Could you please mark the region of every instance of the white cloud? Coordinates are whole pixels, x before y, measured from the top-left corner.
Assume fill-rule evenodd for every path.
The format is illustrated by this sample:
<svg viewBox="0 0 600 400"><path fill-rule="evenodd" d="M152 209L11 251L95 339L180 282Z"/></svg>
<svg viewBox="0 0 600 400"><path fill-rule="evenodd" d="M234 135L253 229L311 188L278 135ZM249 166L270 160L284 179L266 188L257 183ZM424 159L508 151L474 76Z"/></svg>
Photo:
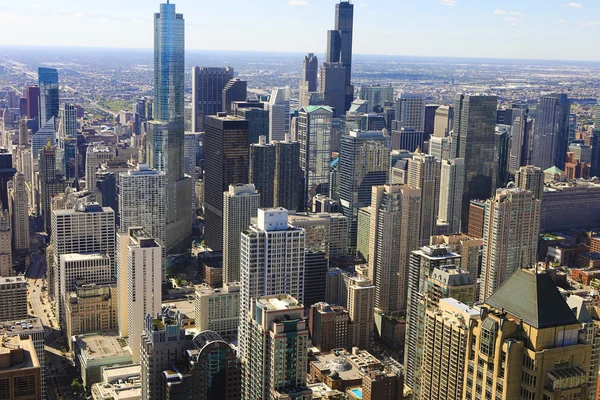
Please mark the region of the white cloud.
<svg viewBox="0 0 600 400"><path fill-rule="evenodd" d="M309 3L307 1L303 0L290 0L288 4L291 6L307 6Z"/></svg>
<svg viewBox="0 0 600 400"><path fill-rule="evenodd" d="M589 27L600 26L600 21L585 21L587 22L582 22L578 23L579 26L584 27Z"/></svg>
<svg viewBox="0 0 600 400"><path fill-rule="evenodd" d="M504 15L508 13L505 10L498 8L492 13L495 15Z"/></svg>
<svg viewBox="0 0 600 400"><path fill-rule="evenodd" d="M440 0L440 4L444 6L455 6L457 1L458 0Z"/></svg>
<svg viewBox="0 0 600 400"><path fill-rule="evenodd" d="M567 6L573 8L582 8L583 6L582 4L573 2L569 2L568 4L567 2Z"/></svg>
<svg viewBox="0 0 600 400"><path fill-rule="evenodd" d="M366 7L369 5L366 3L362 3L361 2L360 7Z"/></svg>
<svg viewBox="0 0 600 400"><path fill-rule="evenodd" d="M523 14L519 12L513 12L515 11L511 12L510 13L510 14L518 17L522 17L523 15Z"/></svg>

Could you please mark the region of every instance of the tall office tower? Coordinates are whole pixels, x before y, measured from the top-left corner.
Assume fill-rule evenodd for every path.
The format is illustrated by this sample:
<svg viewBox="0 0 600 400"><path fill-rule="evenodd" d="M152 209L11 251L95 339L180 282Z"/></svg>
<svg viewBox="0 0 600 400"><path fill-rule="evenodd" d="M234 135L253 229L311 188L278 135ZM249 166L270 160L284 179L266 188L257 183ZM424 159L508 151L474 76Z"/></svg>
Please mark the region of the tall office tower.
<svg viewBox="0 0 600 400"><path fill-rule="evenodd" d="M146 164L138 164L135 169L120 173L118 178L119 232L126 232L133 227L143 227L151 237L157 241L164 250L167 240L166 220L167 216L167 179L165 173L150 169ZM165 277L166 270L163 270L163 277Z"/></svg>
<svg viewBox="0 0 600 400"><path fill-rule="evenodd" d="M422 327L421 316L419 313L419 306L420 302L428 292L428 280L432 273L437 268L442 269L456 268L460 268L461 262L461 256L450 251L449 248L443 245L438 245L434 246L425 246L410 253L410 264L408 274L407 323L407 328L405 344L404 361L406 368L405 378L411 388L416 389L419 372L419 362L421 355L419 350L422 348L423 340L423 334L420 330ZM471 304L473 301L473 293L471 293Z"/></svg>
<svg viewBox="0 0 600 400"><path fill-rule="evenodd" d="M156 315L146 315L141 338L141 368L142 398L149 400L163 399L162 394L163 371L186 362L185 355L192 338L187 335L184 327L181 314L179 313L173 318Z"/></svg>
<svg viewBox="0 0 600 400"><path fill-rule="evenodd" d="M348 251L348 239L347 235L348 229L348 219L340 213L328 213L324 211L316 214L308 213L301 213L289 215L288 220L289 225L297 228L301 228L305 230L305 248L324 253L330 258L340 256L345 256Z"/></svg>
<svg viewBox="0 0 600 400"><path fill-rule="evenodd" d="M328 194L329 189L329 185L331 157L331 133L333 110L327 106L309 106L300 110L299 121L300 163L304 177L304 210L308 209L313 197L318 194Z"/></svg>
<svg viewBox="0 0 600 400"><path fill-rule="evenodd" d="M248 330L247 317L253 299L280 293L288 293L297 299L302 299L304 291L305 248L305 230L288 226L288 210L280 209L258 209L257 224L251 226L241 234L240 257L240 281L241 285L240 300L239 354L243 360L251 340Z"/></svg>
<svg viewBox="0 0 600 400"><path fill-rule="evenodd" d="M417 130L413 128L401 128L398 130L392 130L391 135L392 140L391 144L392 150L403 150L411 152L414 152L418 149L422 149L424 145L424 132Z"/></svg>
<svg viewBox="0 0 600 400"><path fill-rule="evenodd" d="M424 126L425 140L429 140L430 137L434 135L434 130L435 118L437 110L441 105L435 104L426 104L425 108L424 119Z"/></svg>
<svg viewBox="0 0 600 400"><path fill-rule="evenodd" d="M299 85L299 109L309 105L309 100L308 93L316 92L318 87L318 83L317 79L318 75L318 60L314 53L308 53L308 55L304 57L302 71L302 76Z"/></svg>
<svg viewBox="0 0 600 400"><path fill-rule="evenodd" d="M394 89L391 85L385 86L379 85L367 84L360 87L359 99L368 101L368 108L367 112L373 112L374 108L377 109L378 107L382 108L386 103L388 104L393 103L394 99Z"/></svg>
<svg viewBox="0 0 600 400"><path fill-rule="evenodd" d="M342 1L336 5L335 22L334 30L328 31L326 62L331 64L336 63L340 64L344 70L344 85L337 88L345 94L344 108L336 108L336 116L346 115L344 114L349 109L354 98L354 88L351 82L352 58L353 24L353 19L354 5L348 1ZM327 88L322 84L321 89L327 98ZM335 107L326 101L325 103L333 107Z"/></svg>
<svg viewBox="0 0 600 400"><path fill-rule="evenodd" d="M450 132L453 128L454 115L454 111L453 106L449 105L447 106L441 106L436 109L434 121L434 131L433 136L441 138L449 136Z"/></svg>
<svg viewBox="0 0 600 400"><path fill-rule="evenodd" d="M251 184L238 184L229 186L229 190L223 193L223 281L226 283L240 282L240 236L243 231L249 228L252 217L257 217L257 213L262 195L255 189L255 185Z"/></svg>
<svg viewBox="0 0 600 400"><path fill-rule="evenodd" d="M39 67L38 70L39 98L39 124L40 128L46 124L52 117L58 118L59 112L59 88L58 73L56 69L52 68Z"/></svg>
<svg viewBox="0 0 600 400"><path fill-rule="evenodd" d="M0 321L10 321L26 319L28 314L27 307L27 292L28 290L26 278L22 276L11 277L3 276L0 279Z"/></svg>
<svg viewBox="0 0 600 400"><path fill-rule="evenodd" d="M430 237L434 235L437 221L439 208L440 186L441 164L435 157L418 152L420 153L413 154L413 158L408 160L407 183L411 188L419 189L421 193L421 205L419 229L419 246L428 245Z"/></svg>
<svg viewBox="0 0 600 400"><path fill-rule="evenodd" d="M516 171L515 178L515 186L519 188L533 192L536 199L542 200L544 192L544 174L541 168L530 165L521 167Z"/></svg>
<svg viewBox="0 0 600 400"><path fill-rule="evenodd" d="M205 161L204 184L205 199L204 203L205 213L205 244L213 250L223 250L223 192L227 191L230 184L247 183L249 175L248 126L248 121L235 117L221 114L207 117L205 121L205 136L204 141Z"/></svg>
<svg viewBox="0 0 600 400"><path fill-rule="evenodd" d="M258 143L250 145L249 181L253 184L260 195L260 208L269 208L274 207L274 199L275 193L274 188L275 180L276 148L275 144L266 144L266 136L261 136Z"/></svg>
<svg viewBox="0 0 600 400"><path fill-rule="evenodd" d="M40 206L44 224L44 228L47 233L51 233L51 210L52 198L60 193L64 192L66 184L63 180L57 178L56 171L56 156L55 148L50 145L50 140L47 145L40 154L39 165L40 172L39 176L40 198Z"/></svg>
<svg viewBox="0 0 600 400"><path fill-rule="evenodd" d="M508 171L513 174L521 167L531 164L532 130L534 124L532 119L528 117L528 112L522 111L520 115L516 117L512 125L512 130L510 153L509 152Z"/></svg>
<svg viewBox="0 0 600 400"><path fill-rule="evenodd" d="M347 308L349 312L351 323L349 330L349 342L362 349L371 347L374 322L375 294L375 287L370 279L358 275L349 280L347 287Z"/></svg>
<svg viewBox="0 0 600 400"><path fill-rule="evenodd" d="M320 86L323 93L323 103L331 107L332 108L334 117L338 118L345 114L345 104L347 95L345 82L346 72L346 67L340 63L334 63L326 62L321 64L320 80L321 78Z"/></svg>
<svg viewBox="0 0 600 400"><path fill-rule="evenodd" d="M227 84L234 76L234 69L229 67L222 68L210 67L199 67L197 66L192 68L192 132L204 132L204 123L206 116L215 115L222 110L223 104L223 90Z"/></svg>
<svg viewBox="0 0 600 400"><path fill-rule="evenodd" d="M187 132L184 138L185 143L184 150L184 173L191 177L192 197L192 205L191 210L192 222L196 221L196 210L202 206L196 203L197 191L196 187L198 180L198 175L196 169L197 163L199 156L203 157L202 153L202 148L203 134L199 133L193 133Z"/></svg>
<svg viewBox="0 0 600 400"><path fill-rule="evenodd" d="M248 325L248 351L246 355L242 355L241 360L243 366L242 383L242 399L296 399L307 400L312 398L312 391L305 386L306 380L306 369L308 354L308 331L304 317L303 306L293 296L282 294L267 296L260 296L252 301L253 307L244 313L244 323Z"/></svg>
<svg viewBox="0 0 600 400"><path fill-rule="evenodd" d="M504 125L497 125L495 133L495 149L497 164L496 171L497 169L496 185L499 187L506 187L509 178L508 167L510 146L511 134L511 127Z"/></svg>
<svg viewBox="0 0 600 400"><path fill-rule="evenodd" d="M59 115L60 119L59 128L59 134L64 137L69 138L76 138L77 134L77 121L75 105L71 103L64 103L59 109Z"/></svg>
<svg viewBox="0 0 600 400"><path fill-rule="evenodd" d="M12 220L12 228L13 232L12 245L15 254L20 255L28 253L30 248L29 204L28 193L25 177L22 173L17 173L15 176L14 183L10 195L11 200L10 201Z"/></svg>
<svg viewBox="0 0 600 400"><path fill-rule="evenodd" d="M404 185L372 187L369 251L369 275L375 286L375 307L378 312L387 314L406 311L409 263L410 252L419 247L419 229L421 204L420 190Z"/></svg>
<svg viewBox="0 0 600 400"><path fill-rule="evenodd" d="M438 218L438 222L448 222L450 233L457 233L461 232L461 219L462 197L464 188L464 182L465 164L463 159L458 158L453 160L442 160L441 165Z"/></svg>
<svg viewBox="0 0 600 400"><path fill-rule="evenodd" d="M325 353L335 349L348 347L348 328L350 321L349 313L344 307L335 305L330 305L324 302L319 302L310 306L308 326L313 345L318 348L321 352ZM356 344L352 343L353 347Z"/></svg>
<svg viewBox="0 0 600 400"><path fill-rule="evenodd" d="M451 159L450 154L450 141L448 137L440 137L432 136L429 140L429 154L436 157L440 160L447 160Z"/></svg>
<svg viewBox="0 0 600 400"><path fill-rule="evenodd" d="M245 101L247 98L247 81L244 81L237 78L232 78L226 84L222 91L222 112L231 113L231 103L235 101Z"/></svg>
<svg viewBox="0 0 600 400"><path fill-rule="evenodd" d="M371 203L372 187L386 185L390 168L390 151L391 141L390 136L381 131L371 132L352 131L347 135L341 137L340 168L340 191L339 195L342 213L348 218L349 226L349 241L350 247L355 248L356 244L358 209L367 206Z"/></svg>
<svg viewBox="0 0 600 400"><path fill-rule="evenodd" d="M286 136L290 131L290 91L288 87L283 88L276 88L272 90L271 96L269 102L269 142L284 140Z"/></svg>
<svg viewBox="0 0 600 400"><path fill-rule="evenodd" d="M178 395L190 400L202 400L217 399L240 400L241 382L239 361L236 356L235 349L216 332L208 330L201 332L194 337L185 353L186 363L182 368L176 367L163 372L162 396L167 399L177 399Z"/></svg>
<svg viewBox="0 0 600 400"><path fill-rule="evenodd" d="M39 109L40 87L37 85L33 85L31 86L27 86L26 92L27 102L27 119L33 119L39 118Z"/></svg>
<svg viewBox="0 0 600 400"><path fill-rule="evenodd" d="M85 173L86 189L92 193L96 191L96 173L99 165L116 157L116 153L115 150L103 144L96 144L87 146L85 162Z"/></svg>
<svg viewBox="0 0 600 400"><path fill-rule="evenodd" d="M461 226L466 228L468 221L470 200L485 199L493 196L496 187L497 167L495 152L495 125L497 102L497 96L468 95L458 94L455 99L455 116L454 133L458 138L456 158L463 158L465 162L465 179L461 215Z"/></svg>
<svg viewBox="0 0 600 400"><path fill-rule="evenodd" d="M396 103L396 119L398 123L397 129L404 128L412 128L419 132L424 132L425 128L425 97L420 94L401 93Z"/></svg>
<svg viewBox="0 0 600 400"><path fill-rule="evenodd" d="M548 94L540 97L538 110L536 115L532 149L532 159L531 164L541 168L543 170L555 166L560 169L564 169L568 144L568 138L569 130L568 123L570 108L568 98L566 94Z"/></svg>
<svg viewBox="0 0 600 400"><path fill-rule="evenodd" d="M453 298L440 299L439 305L425 309L424 322L424 327L423 331L428 333L423 337L423 342L421 363L418 367L420 374L418 394L420 399L448 399L457 400L464 399L463 393L465 381L465 361L464 356L471 345L472 334L469 327L479 321L479 312L465 304ZM446 348L450 351L442 351Z"/></svg>
<svg viewBox="0 0 600 400"><path fill-rule="evenodd" d="M23 147L24 148L29 146L29 129L27 125L27 120L28 119L24 118L19 121L19 132L18 141L19 147Z"/></svg>
<svg viewBox="0 0 600 400"><path fill-rule="evenodd" d="M499 189L494 197L486 201L485 208L484 235L480 297L483 302L510 277L517 269L534 266L537 262L537 246L540 227L540 217L541 203L531 191L520 189Z"/></svg>
<svg viewBox="0 0 600 400"><path fill-rule="evenodd" d="M55 301L56 313L62 315L63 305L60 301L61 264L62 256L66 254L87 253L103 253L109 256L112 269L112 276L114 276L115 244L115 214L112 209L100 207L97 203L78 204L75 209L52 210L52 226L51 241L53 248L52 258L48 266L48 282L50 295L54 297Z"/></svg>
<svg viewBox="0 0 600 400"><path fill-rule="evenodd" d="M42 125L38 131L32 136L31 145L32 156L37 168L37 162L39 158L39 155L42 150L47 144L49 139L52 145L54 145L56 141L55 138L56 134L54 124L55 126L55 120L53 116L52 118Z"/></svg>
<svg viewBox="0 0 600 400"><path fill-rule="evenodd" d="M13 166L13 160L12 153L8 149L4 148L0 148L0 198L1 206L2 210L9 210L9 205L8 182L12 180L14 176L17 171Z"/></svg>
<svg viewBox="0 0 600 400"><path fill-rule="evenodd" d="M140 339L143 329L144 315L155 315L161 311L162 275L162 257L163 250L160 245L150 233L141 227L131 227L126 232L117 234L117 251L118 313L119 335L124 338L128 338L129 343L132 353L133 363L140 362Z"/></svg>
<svg viewBox="0 0 600 400"><path fill-rule="evenodd" d="M303 195L303 177L302 170L300 166L300 143L296 141L289 141L289 134L285 141L279 141L275 143L276 153L274 185L274 206L284 208L290 210L300 210L304 206Z"/></svg>
<svg viewBox="0 0 600 400"><path fill-rule="evenodd" d="M588 389L594 386L593 381L597 381L597 371L592 371L590 366L594 361L594 345L578 341L580 325L573 311L566 302L549 275L517 270L483 305L480 310L481 320L472 325L470 342L478 345L468 345L464 357L467 366L466 383L462 398L472 400L482 396L478 392L493 393L500 398L517 398L532 399L537 398L558 399L564 397L587 399L594 398ZM515 332L520 332L519 337L515 339ZM565 332L563 337L556 332Z"/></svg>
<svg viewBox="0 0 600 400"><path fill-rule="evenodd" d="M241 107L235 108L234 115L241 118L248 120L249 124L249 144L258 143L261 136L269 137L269 119L270 111L259 107L251 106L253 107Z"/></svg>
<svg viewBox="0 0 600 400"><path fill-rule="evenodd" d="M0 277L7 277L12 275L12 245L11 247L12 237L10 215L8 209L4 211L0 211Z"/></svg>
<svg viewBox="0 0 600 400"><path fill-rule="evenodd" d="M175 4L160 4L160 12L154 15L154 103L153 107L154 121L148 124L146 156L150 167L167 174L167 240L165 245L167 252L185 251L189 248L187 240L191 238L191 179L184 176L184 66L185 62L184 47L184 15L175 13Z"/></svg>

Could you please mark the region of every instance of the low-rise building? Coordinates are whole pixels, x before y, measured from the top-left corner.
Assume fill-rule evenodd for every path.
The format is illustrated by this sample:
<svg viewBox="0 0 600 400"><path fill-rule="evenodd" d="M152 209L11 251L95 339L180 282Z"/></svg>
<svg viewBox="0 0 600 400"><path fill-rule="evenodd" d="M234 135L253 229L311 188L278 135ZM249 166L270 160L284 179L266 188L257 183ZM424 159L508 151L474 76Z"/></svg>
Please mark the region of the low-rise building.
<svg viewBox="0 0 600 400"><path fill-rule="evenodd" d="M76 285L75 290L70 293L65 304L66 316L65 320L66 324L67 335L68 339L75 335L98 332L116 331L118 329L117 318L117 288L116 283L98 285L94 284Z"/></svg>
<svg viewBox="0 0 600 400"><path fill-rule="evenodd" d="M232 337L237 335L239 322L240 296L240 287L238 283L230 283L224 285L222 289L215 289L208 287L202 287L196 290L195 299L195 323L197 332L210 331L214 331L224 337Z"/></svg>
<svg viewBox="0 0 600 400"><path fill-rule="evenodd" d="M73 346L76 363L80 368L83 385L87 387L102 381L102 368L110 366L125 365L132 363L132 353L125 340L121 338L116 334L87 334L73 337Z"/></svg>

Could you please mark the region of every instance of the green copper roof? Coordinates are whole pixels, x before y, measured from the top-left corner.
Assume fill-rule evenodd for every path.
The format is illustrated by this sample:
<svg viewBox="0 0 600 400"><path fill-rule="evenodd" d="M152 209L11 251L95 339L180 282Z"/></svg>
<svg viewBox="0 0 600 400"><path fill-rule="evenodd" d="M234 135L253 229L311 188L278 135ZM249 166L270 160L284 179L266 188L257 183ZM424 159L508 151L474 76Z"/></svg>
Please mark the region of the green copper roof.
<svg viewBox="0 0 600 400"><path fill-rule="evenodd" d="M545 274L535 274L525 270L519 269L485 301L486 304L499 310L503 310L514 317L521 319L525 323L538 329L579 323L573 312L556 287L549 275Z"/></svg>
<svg viewBox="0 0 600 400"><path fill-rule="evenodd" d="M554 166L545 170L544 173L561 174L564 172L555 166Z"/></svg>
<svg viewBox="0 0 600 400"><path fill-rule="evenodd" d="M303 110L310 113L320 109L322 109L326 111L333 112L331 108L332 107L320 105L314 106L314 105L312 106L307 106L303 107Z"/></svg>

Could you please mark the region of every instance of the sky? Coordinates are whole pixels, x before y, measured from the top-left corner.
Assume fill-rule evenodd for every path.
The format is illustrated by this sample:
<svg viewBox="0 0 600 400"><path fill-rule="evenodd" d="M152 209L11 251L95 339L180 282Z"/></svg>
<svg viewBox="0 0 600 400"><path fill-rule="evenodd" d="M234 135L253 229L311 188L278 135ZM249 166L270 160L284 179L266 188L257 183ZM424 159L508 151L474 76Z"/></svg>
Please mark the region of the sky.
<svg viewBox="0 0 600 400"><path fill-rule="evenodd" d="M510 58L600 61L600 0L578 0L574 2L558 0L355 0L354 54L365 54L455 57ZM186 49L206 50L279 51L323 54L326 48L326 30L333 29L335 0L174 0L178 12L183 13L186 21ZM25 45L95 47L151 48L153 39L153 13L158 11L160 0L0 0L0 45Z"/></svg>

